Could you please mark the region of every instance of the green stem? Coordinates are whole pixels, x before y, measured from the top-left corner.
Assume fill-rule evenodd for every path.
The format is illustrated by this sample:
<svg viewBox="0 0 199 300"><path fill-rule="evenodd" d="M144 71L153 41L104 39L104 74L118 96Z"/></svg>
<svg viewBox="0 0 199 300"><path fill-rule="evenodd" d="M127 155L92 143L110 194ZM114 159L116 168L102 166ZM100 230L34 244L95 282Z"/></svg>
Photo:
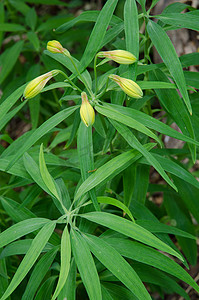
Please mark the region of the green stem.
<svg viewBox="0 0 199 300"><path fill-rule="evenodd" d="M71 85L81 93L82 91L79 87L74 84L70 79L63 71L59 70L59 74L60 72L67 80Z"/></svg>
<svg viewBox="0 0 199 300"><path fill-rule="evenodd" d="M92 91L87 84L83 79L81 74L78 69L71 55L70 57L69 57L78 75L80 79L84 84L86 88L90 94L91 97L94 96Z"/></svg>
<svg viewBox="0 0 199 300"><path fill-rule="evenodd" d="M104 90L98 95L96 96L98 97L102 97L105 93L108 87L109 78L108 76Z"/></svg>
<svg viewBox="0 0 199 300"><path fill-rule="evenodd" d="M97 93L97 66L96 68L97 63L98 53L97 53L94 60L94 70L95 84L95 96Z"/></svg>

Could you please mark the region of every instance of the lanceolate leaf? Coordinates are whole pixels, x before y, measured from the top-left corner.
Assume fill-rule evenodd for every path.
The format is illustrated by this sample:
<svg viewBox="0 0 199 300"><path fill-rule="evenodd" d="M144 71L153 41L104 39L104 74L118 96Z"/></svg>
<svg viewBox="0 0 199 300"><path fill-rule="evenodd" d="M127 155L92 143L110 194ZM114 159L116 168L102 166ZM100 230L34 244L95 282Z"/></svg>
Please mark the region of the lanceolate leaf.
<svg viewBox="0 0 199 300"><path fill-rule="evenodd" d="M85 236L91 250L98 260L118 278L139 300L148 299L150 300L151 298L144 286L142 282L136 273L133 269L117 251L103 240L91 235L86 234Z"/></svg>
<svg viewBox="0 0 199 300"><path fill-rule="evenodd" d="M136 2L135 0L127 0L125 4L124 11L124 22L126 41L126 50L134 54L137 59L139 59L139 31L138 14Z"/></svg>
<svg viewBox="0 0 199 300"><path fill-rule="evenodd" d="M74 230L72 230L71 235L71 239L73 254L75 258L76 263L83 282L87 291L90 300L102 300L101 290L100 283L98 275L95 264L89 249L87 242L84 237L83 237L78 233Z"/></svg>
<svg viewBox="0 0 199 300"><path fill-rule="evenodd" d="M162 251L164 251L177 257L181 260L183 261L182 256L180 255L169 246L161 241L147 230L131 221L125 219L121 217L109 213L99 212L91 212L89 213L80 215L80 216L89 220L107 227L119 232L127 236L137 240L158 249Z"/></svg>
<svg viewBox="0 0 199 300"><path fill-rule="evenodd" d="M184 104L181 100L179 95L177 91L166 89L168 90L161 90L157 89L155 91L162 105L168 113L170 115L180 128L183 134L190 136L193 140L195 137L190 117ZM160 70L156 70L149 73L149 78L153 80L159 80L169 82L169 80L165 74ZM195 146L190 144L189 146L191 151L193 161L195 161L196 157L196 148Z"/></svg>
<svg viewBox="0 0 199 300"><path fill-rule="evenodd" d="M68 274L70 267L71 251L70 236L66 225L62 235L61 244L61 266L60 271L59 278L56 289L53 295L52 300L55 300L59 294L63 287L67 279Z"/></svg>
<svg viewBox="0 0 199 300"><path fill-rule="evenodd" d="M54 180L50 174L47 168L44 158L43 147L43 143L40 147L39 162L41 176L44 182L52 194L61 202L61 200L58 194L55 184Z"/></svg>
<svg viewBox="0 0 199 300"><path fill-rule="evenodd" d="M0 121L3 120L3 119L6 114L18 100L21 96L25 87L25 85L24 85L20 87L16 90L7 98L4 101L0 106Z"/></svg>
<svg viewBox="0 0 199 300"><path fill-rule="evenodd" d="M32 273L29 280L24 293L21 300L32 300L41 282L48 271L58 251L59 246L55 247L54 247L49 251L39 260Z"/></svg>
<svg viewBox="0 0 199 300"><path fill-rule="evenodd" d="M23 148L20 148L15 154L11 162L8 164L7 169L11 168L20 157L37 141L43 136L60 123L65 119L71 115L78 107L79 106L73 106L75 107L70 107L63 110L56 114L45 122L38 128L33 132L31 136L26 140L23 146Z"/></svg>
<svg viewBox="0 0 199 300"><path fill-rule="evenodd" d="M182 96L190 114L192 114L192 110L189 98L186 87L186 84L181 64L177 55L174 47L172 43L167 35L160 25L159 25L154 22L149 20L147 27L148 32L151 39L159 54L170 72L174 79L182 95Z"/></svg>
<svg viewBox="0 0 199 300"><path fill-rule="evenodd" d="M98 104L98 105L95 106L95 109L100 113L119 122L124 124L143 133L157 141L157 142L161 144L161 143L157 136L151 131L147 128L141 123L137 121L133 118L131 118L128 116L127 115L125 116L121 113L120 112L113 109L112 108L111 106L105 106L107 107Z"/></svg>
<svg viewBox="0 0 199 300"><path fill-rule="evenodd" d="M2 67L0 75L0 84L2 84L2 83L6 78L11 71L15 64L21 51L23 47L24 41L20 40L7 50L7 52L2 55L4 55L2 63ZM1 23L0 30L1 31L3 23L2 25ZM12 27L12 24L8 24L9 26L11 25Z"/></svg>
<svg viewBox="0 0 199 300"><path fill-rule="evenodd" d="M80 168L83 181L85 181L90 175L90 171L94 170L94 160L93 151L92 130L92 126L86 127L84 123L82 121L79 127L77 141L78 155L80 164ZM96 193L94 189L93 189L89 191L89 195L91 199L96 210L100 210L97 200Z"/></svg>
<svg viewBox="0 0 199 300"><path fill-rule="evenodd" d="M120 201L116 199L110 197L102 196L101 197L97 197L97 199L99 203L103 203L115 206L123 210L123 212L124 212L130 217L133 222L135 222L135 221L130 211L126 205L125 205Z"/></svg>
<svg viewBox="0 0 199 300"><path fill-rule="evenodd" d="M121 255L126 257L152 266L170 274L184 281L195 288L199 292L199 288L195 282L187 272L179 265L174 261L168 257L157 251L147 246L141 244L137 242L128 240L126 239L121 239L121 241L117 238L110 238L104 240L108 242L108 243L118 251Z"/></svg>
<svg viewBox="0 0 199 300"><path fill-rule="evenodd" d="M42 228L33 241L30 248L22 261L15 274L10 284L4 294L1 298L0 300L5 300L14 291L24 278L27 274L37 259L45 245L55 229L56 223L51 221L47 221L49 222Z"/></svg>
<svg viewBox="0 0 199 300"><path fill-rule="evenodd" d="M0 243L1 247L2 247L23 236L34 231L35 231L41 227L43 227L47 222L48 224L49 220L44 218L31 218L33 219L28 219L20 222L10 227L4 231L0 234Z"/></svg>
<svg viewBox="0 0 199 300"><path fill-rule="evenodd" d="M138 122L143 124L143 125L159 132L165 134L174 138L188 142L197 146L199 146L199 142L185 135L178 132L172 128L160 121L140 111L128 107L118 106L120 105L110 104L104 103L104 108L102 112L109 117L110 117L106 111L106 107L111 108L112 111L113 109L115 113L114 115L118 113L118 112L122 114L124 119L128 116L134 120L138 121ZM132 126L125 124L126 122L127 121L120 122L130 127ZM98 108L97 106L96 109Z"/></svg>
<svg viewBox="0 0 199 300"><path fill-rule="evenodd" d="M199 16L195 15L194 15L191 13L181 13L171 12L173 13L168 13L155 16L154 17L158 19L167 24L178 26L181 28L186 28L194 30L199 31Z"/></svg>
<svg viewBox="0 0 199 300"><path fill-rule="evenodd" d="M154 158L150 152L146 150L136 137L133 134L128 127L125 126L113 120L111 122L116 129L128 143L132 148L134 148L140 152L148 161L159 173L165 180L168 184L176 190L178 189L176 187L165 172L164 170L157 160L155 159Z"/></svg>
<svg viewBox="0 0 199 300"><path fill-rule="evenodd" d="M108 0L103 7L98 17L92 32L90 36L89 40L82 58L81 61L81 71L83 71L89 64L92 60L99 49L101 45L101 41L102 41L105 35L108 26L112 17L114 11L117 4L118 0Z"/></svg>
<svg viewBox="0 0 199 300"><path fill-rule="evenodd" d="M131 164L140 158L143 155L139 154L136 150L132 150L121 154L106 163L98 169L88 178L82 183L77 192L75 196L75 201L85 193L94 187L103 182L108 180L111 176L113 177L123 170ZM144 147L149 150L153 148L156 144L146 144Z"/></svg>

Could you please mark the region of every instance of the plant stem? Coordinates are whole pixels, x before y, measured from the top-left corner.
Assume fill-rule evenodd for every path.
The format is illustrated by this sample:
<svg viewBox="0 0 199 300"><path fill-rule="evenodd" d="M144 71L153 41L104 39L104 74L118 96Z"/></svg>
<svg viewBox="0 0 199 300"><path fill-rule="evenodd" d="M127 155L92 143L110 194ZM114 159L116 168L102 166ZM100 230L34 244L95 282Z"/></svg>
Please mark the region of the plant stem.
<svg viewBox="0 0 199 300"><path fill-rule="evenodd" d="M95 55L94 64L94 70L95 84L95 96L97 93L97 66L96 68L97 63L98 53Z"/></svg>
<svg viewBox="0 0 199 300"><path fill-rule="evenodd" d="M59 71L68 81L71 85L81 93L82 91L79 87L74 84L70 79L63 71L59 70Z"/></svg>
<svg viewBox="0 0 199 300"><path fill-rule="evenodd" d="M71 55L70 57L69 57L78 75L80 79L84 84L86 88L90 94L91 97L94 96L93 92L92 91L85 81L83 80L82 76L77 67Z"/></svg>

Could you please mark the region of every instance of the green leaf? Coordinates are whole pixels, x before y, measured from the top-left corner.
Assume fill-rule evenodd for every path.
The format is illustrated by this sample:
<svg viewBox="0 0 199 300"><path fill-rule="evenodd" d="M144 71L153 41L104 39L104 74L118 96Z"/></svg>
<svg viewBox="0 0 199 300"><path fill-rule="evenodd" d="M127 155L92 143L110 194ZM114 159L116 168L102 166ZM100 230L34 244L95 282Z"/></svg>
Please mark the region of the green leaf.
<svg viewBox="0 0 199 300"><path fill-rule="evenodd" d="M61 244L61 264L59 278L57 285L57 286L53 295L52 300L55 300L59 294L63 287L67 279L68 273L69 273L71 256L71 251L70 236L68 232L67 226L66 225L62 235Z"/></svg>
<svg viewBox="0 0 199 300"><path fill-rule="evenodd" d="M125 239L111 238L104 239L123 256L141 262L145 264L150 265L176 277L182 280L187 283L193 287L199 292L199 288L191 276L179 265L175 261L159 252L147 246L141 244L137 242Z"/></svg>
<svg viewBox="0 0 199 300"><path fill-rule="evenodd" d="M0 259L4 258L9 256L18 255L26 254L30 247L32 242L32 239L25 239L23 240L19 240L11 243L4 248L0 255ZM49 243L47 243L42 252L46 252L52 249L53 247L54 246Z"/></svg>
<svg viewBox="0 0 199 300"><path fill-rule="evenodd" d="M56 223L51 221L47 221L49 222L42 228L34 239L29 250L23 259L16 272L10 284L4 294L1 298L1 300L5 300L17 287L21 282L27 274L37 259L47 242L50 237L55 229Z"/></svg>
<svg viewBox="0 0 199 300"><path fill-rule="evenodd" d="M71 261L70 270L66 281L63 288L60 293L57 299L60 300L62 300L67 297L67 300L76 300L76 274L77 276L76 266L74 258L74 256Z"/></svg>
<svg viewBox="0 0 199 300"><path fill-rule="evenodd" d="M79 71L83 71L89 64L93 59L98 50L100 49L101 43L105 35L108 26L112 17L114 11L117 4L118 0L107 0L105 4L100 12L94 27L91 34L85 50L80 63L81 63L81 70Z"/></svg>
<svg viewBox="0 0 199 300"><path fill-rule="evenodd" d="M60 123L65 119L71 115L78 107L79 106L73 106L75 107L70 107L63 110L56 114L46 121L38 128L33 132L25 142L23 146L23 149L19 149L15 154L13 158L9 164L8 163L7 169L11 168L22 155L36 142L43 136Z"/></svg>
<svg viewBox="0 0 199 300"><path fill-rule="evenodd" d="M82 280L88 294L90 300L102 300L101 290L99 278L93 258L89 250L89 248L87 244L87 240L80 235L79 233L72 229L71 234L71 241L73 253Z"/></svg>
<svg viewBox="0 0 199 300"><path fill-rule="evenodd" d="M168 82L152 81L137 81L137 83L140 87L142 90L149 89L177 89L176 85L172 83ZM189 87L186 88L189 89Z"/></svg>
<svg viewBox="0 0 199 300"><path fill-rule="evenodd" d="M4 81L9 74L13 68L18 59L20 53L23 47L24 43L24 41L20 41L16 43L6 51L3 55L3 57L1 56L2 59L1 64L2 70L1 68L0 79L0 85ZM1 24L0 27L1 29Z"/></svg>
<svg viewBox="0 0 199 300"><path fill-rule="evenodd" d="M135 55L136 58L139 59L139 31L138 14L136 2L135 0L128 0L125 2L124 11L124 23L126 47L127 51L128 51Z"/></svg>
<svg viewBox="0 0 199 300"><path fill-rule="evenodd" d="M52 276L46 280L42 285L39 290L34 300L45 300L50 299L52 295L55 282L55 281L57 278L57 276Z"/></svg>
<svg viewBox="0 0 199 300"><path fill-rule="evenodd" d="M184 203L191 213L195 219L199 222L199 215L198 204L199 190L199 186L197 189L196 187L191 185L187 182L185 181L183 177L177 177L173 176L174 180L174 181L179 188L179 194Z"/></svg>
<svg viewBox="0 0 199 300"><path fill-rule="evenodd" d="M172 220L174 218L178 227L179 228L190 233L195 234L195 229L193 224L189 213L187 209L187 206L185 206L178 194L174 193L166 192L164 194L164 205L168 214ZM183 252L191 265L195 265L197 262L197 246L196 241L185 238L186 237L177 236L177 240Z"/></svg>
<svg viewBox="0 0 199 300"><path fill-rule="evenodd" d="M93 151L92 130L92 126L86 127L84 123L82 122L81 122L79 127L77 140L77 144L78 154L80 166L81 174L83 181L85 181L90 175L89 171L95 170L94 169L94 160ZM93 189L89 191L89 195L92 201L95 208L95 210L100 210L100 208L97 201L96 193L94 189Z"/></svg>
<svg viewBox="0 0 199 300"><path fill-rule="evenodd" d="M49 223L49 220L44 218L31 218L33 219L28 219L20 222L10 227L1 233L0 234L0 243L1 247L2 247L23 236L34 231L35 231L46 224L47 223Z"/></svg>
<svg viewBox="0 0 199 300"><path fill-rule="evenodd" d="M136 273L133 269L117 251L103 240L91 235L86 234L85 236L86 240L89 245L90 249L100 262L116 276L137 298L141 300L146 299L151 299L151 298L144 286L142 282Z"/></svg>
<svg viewBox="0 0 199 300"><path fill-rule="evenodd" d="M161 145L161 142L155 134L147 128L140 122L139 122L132 117L130 117L121 113L121 112L114 110L115 106L117 107L115 104L113 109L112 105L108 105L110 106L104 105L103 106L98 104L95 107L96 110L100 113L110 118L126 125L143 133L148 136L149 136L155 140Z"/></svg>
<svg viewBox="0 0 199 300"><path fill-rule="evenodd" d="M177 91L165 90L161 90L157 89L155 91L161 103L164 108L173 119L180 128L183 134L190 136L193 140L195 137L190 117L183 102L181 100L179 95ZM163 80L169 82L169 80L165 74L160 70L156 70L154 71L149 73L149 78L153 80ZM191 151L193 161L195 161L196 157L196 148L195 146L190 144L189 146Z"/></svg>
<svg viewBox="0 0 199 300"><path fill-rule="evenodd" d="M2 122L4 117L5 117L6 114L18 100L21 96L25 87L25 85L22 86L17 89L8 97L4 101L0 106L0 121Z"/></svg>
<svg viewBox="0 0 199 300"><path fill-rule="evenodd" d="M155 236L152 233L133 222L120 217L109 213L99 212L91 212L84 214L82 214L79 216L87 219L91 221L107 227L139 241L146 244L173 255L183 261L183 259L181 255L180 255L174 250Z"/></svg>
<svg viewBox="0 0 199 300"><path fill-rule="evenodd" d="M136 223L137 224L154 233L166 233L175 235L185 237L187 238L196 240L196 237L193 235L189 233L172 226L169 226L165 224L158 222L160 223L155 222L151 220L146 220L142 219L144 220L137 220Z"/></svg>
<svg viewBox="0 0 199 300"><path fill-rule="evenodd" d="M189 296L187 294L182 287L178 284L177 284L175 280L170 278L171 277L167 275L163 272L152 267L144 265L140 263L137 263L133 262L133 266L135 270L143 282L154 284L163 288L160 290L162 290L167 294L177 293L183 297L183 299L190 300Z"/></svg>
<svg viewBox="0 0 199 300"><path fill-rule="evenodd" d="M16 24L4 23L0 23L0 31L11 32L22 31L26 31L25 27L21 26L23 25Z"/></svg>
<svg viewBox="0 0 199 300"><path fill-rule="evenodd" d="M88 178L83 182L77 191L74 200L75 201L84 194L99 184L111 178L109 177L114 177L131 164L139 159L142 156L135 150L131 150L126 152L119 155L108 162L106 163L98 169ZM150 150L151 148L155 146L155 144L147 144L149 145L145 145L146 149Z"/></svg>
<svg viewBox="0 0 199 300"><path fill-rule="evenodd" d="M42 143L40 147L39 162L41 176L44 182L52 194L61 202L61 200L58 194L55 184L54 180L50 174L47 168L44 157L43 149L43 145Z"/></svg>
<svg viewBox="0 0 199 300"><path fill-rule="evenodd" d="M134 148L140 152L148 161L157 171L162 177L170 186L176 190L178 189L176 187L165 172L161 165L159 163L149 151L147 151L139 141L133 134L128 127L125 126L119 123L112 120L111 121L111 122L116 129L122 136L132 148Z"/></svg>
<svg viewBox="0 0 199 300"><path fill-rule="evenodd" d="M178 26L181 28L187 28L193 30L199 31L199 17L190 13L176 13L171 12L173 13L169 13L153 16L154 17L160 20L166 24L169 24L174 26Z"/></svg>
<svg viewBox="0 0 199 300"><path fill-rule="evenodd" d="M40 42L36 33L32 31L29 31L27 34L27 36L29 40L32 44L37 52L39 51L40 47Z"/></svg>
<svg viewBox="0 0 199 300"><path fill-rule="evenodd" d="M97 197L97 200L99 203L103 203L115 206L119 208L128 215L133 222L135 222L135 221L132 214L131 213L127 206L125 205L120 201L116 199L110 197L102 196L101 197Z"/></svg>
<svg viewBox="0 0 199 300"><path fill-rule="evenodd" d="M124 197L123 201L126 206L129 207L129 205L132 199L132 196L134 192L136 176L136 165L132 165L130 166L124 170L123 175L123 185Z"/></svg>
<svg viewBox="0 0 199 300"><path fill-rule="evenodd" d="M63 24L59 27L56 30L57 33L61 33L68 30L74 26L75 25L79 23L86 22L96 22L99 15L100 11L90 10L92 11L85 11L83 12L78 16L71 20ZM114 15L113 15L111 20L110 23L111 26L115 25L122 22L122 20L118 17Z"/></svg>
<svg viewBox="0 0 199 300"><path fill-rule="evenodd" d="M199 76L198 72L184 71L184 73L185 79L187 84L196 88L199 89Z"/></svg>
<svg viewBox="0 0 199 300"><path fill-rule="evenodd" d="M166 171L180 178L181 178L197 188L199 188L199 183L191 173L190 173L185 169L179 165L174 161L170 160L169 159L158 154L153 153L153 155L159 162L165 171ZM148 164L148 163L145 158L140 159L140 163Z"/></svg>
<svg viewBox="0 0 199 300"><path fill-rule="evenodd" d="M147 165L138 164L136 168L136 176L134 185L135 185L132 198L131 197L131 201L130 206L132 202L139 202L144 204L146 199L149 184L150 168L150 164L149 166ZM142 188L139 187L141 186Z"/></svg>
<svg viewBox="0 0 199 300"><path fill-rule="evenodd" d="M20 12L21 12L25 17L28 12L30 8L28 5L27 5L22 1L14 0L10 0L9 2L16 10Z"/></svg>
<svg viewBox="0 0 199 300"><path fill-rule="evenodd" d="M197 146L199 146L199 142L185 135L178 132L169 126L158 120L140 111L128 107L118 106L120 105L110 104L104 103L103 115L104 113L105 115L106 108L110 108L115 111L115 114L119 113L122 114L125 120L127 116L131 118L136 121L143 124L145 126L157 131L161 133L172 137L176 139L182 140L186 142L188 142ZM124 120L119 122L124 123ZM129 125L125 124L126 125L130 127Z"/></svg>
<svg viewBox="0 0 199 300"><path fill-rule="evenodd" d="M1 24L4 23L5 17L5 11L4 4L2 1L0 4L0 22ZM1 47L4 34L3 32L0 32L0 47ZM5 262L2 262L2 266L4 263Z"/></svg>
<svg viewBox="0 0 199 300"><path fill-rule="evenodd" d="M182 95L182 96L190 114L192 114L192 110L189 98L186 87L186 84L181 64L177 55L174 47L172 43L167 35L161 26L160 26L154 22L149 20L147 27L147 30L152 41L162 59L173 77Z"/></svg>
<svg viewBox="0 0 199 300"><path fill-rule="evenodd" d="M27 153L26 152L23 156L23 159L24 165L28 173L29 173L31 177L37 185L41 187L42 189L43 190L52 196L50 191L46 185L45 184L41 176L41 174L39 170L39 168L37 164L31 156Z"/></svg>
<svg viewBox="0 0 199 300"><path fill-rule="evenodd" d="M32 31L34 31L36 26L37 20L37 15L34 7L33 7L29 9L26 15L25 21L26 21L27 26L29 26Z"/></svg>
<svg viewBox="0 0 199 300"><path fill-rule="evenodd" d="M21 222L19 221L27 219L31 218L35 218L37 216L34 214L26 208L21 208L19 203L7 197L0 196L0 200L2 204L3 207L7 213L11 218L13 220L16 222Z"/></svg>
<svg viewBox="0 0 199 300"><path fill-rule="evenodd" d="M138 298L133 295L129 290L124 287L119 285L106 282L103 282L102 286L102 290L103 300L121 300L119 299L126 300L137 300Z"/></svg>
<svg viewBox="0 0 199 300"><path fill-rule="evenodd" d="M46 274L50 268L58 251L58 247L54 247L44 255L43 255L39 261L36 265L31 275L27 285L24 293L21 299L22 300L33 300L35 294L38 288Z"/></svg>
<svg viewBox="0 0 199 300"><path fill-rule="evenodd" d="M51 196L55 205L60 212L61 214L65 214L66 212L64 207L60 196L58 192L58 189L56 189L58 198L55 196L49 188L49 182L48 183L47 177L44 175L46 182L48 185L48 186L47 186L42 178L41 173L37 164L31 156L27 153L25 153L23 157L24 165L27 171L33 179L35 183L36 183L47 193ZM53 184L56 186L54 181L52 177L51 177L52 179ZM48 173L50 176L51 176L50 174Z"/></svg>
<svg viewBox="0 0 199 300"><path fill-rule="evenodd" d="M77 73L75 68L70 58L67 57L62 54L56 53L52 53L46 50L45 49L44 53L54 59L60 63L72 72L73 74L71 78L72 79L76 77L77 76L79 80L83 82L83 83L91 88L92 84L92 80L89 72L86 69L81 75L81 79ZM80 70L81 65L79 61L73 57L72 58L76 65L79 70ZM59 85L64 85L64 83L59 83ZM68 83L65 83L65 86L68 85Z"/></svg>

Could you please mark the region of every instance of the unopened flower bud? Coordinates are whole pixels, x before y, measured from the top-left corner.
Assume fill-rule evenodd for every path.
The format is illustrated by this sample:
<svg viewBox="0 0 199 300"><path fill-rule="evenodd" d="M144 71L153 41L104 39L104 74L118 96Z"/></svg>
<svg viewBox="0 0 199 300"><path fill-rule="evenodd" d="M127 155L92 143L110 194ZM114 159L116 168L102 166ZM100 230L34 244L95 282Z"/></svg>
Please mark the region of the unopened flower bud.
<svg viewBox="0 0 199 300"><path fill-rule="evenodd" d="M129 79L123 78L117 75L110 75L109 78L116 82L127 95L133 98L142 98L143 94L142 90L141 89L138 84L137 84L133 81Z"/></svg>
<svg viewBox="0 0 199 300"><path fill-rule="evenodd" d="M82 103L80 109L80 115L82 120L87 127L94 124L95 119L95 113L93 108L89 102L88 99L87 94L84 92L82 92L81 97L82 99Z"/></svg>
<svg viewBox="0 0 199 300"><path fill-rule="evenodd" d="M109 58L109 59L114 61L120 64L132 64L137 60L135 56L131 53L127 51L123 50L114 50L112 51L103 51L98 53L98 57L103 58Z"/></svg>
<svg viewBox="0 0 199 300"><path fill-rule="evenodd" d="M53 70L40 76L34 79L30 82L29 82L24 91L23 96L24 98L29 99L33 98L34 97L41 92L43 88L44 88L46 84L52 77L57 75L59 72L59 70Z"/></svg>
<svg viewBox="0 0 199 300"><path fill-rule="evenodd" d="M61 53L69 57L70 57L70 54L68 50L64 48L63 47L58 41L54 40L50 41L47 44L47 50L52 53Z"/></svg>

